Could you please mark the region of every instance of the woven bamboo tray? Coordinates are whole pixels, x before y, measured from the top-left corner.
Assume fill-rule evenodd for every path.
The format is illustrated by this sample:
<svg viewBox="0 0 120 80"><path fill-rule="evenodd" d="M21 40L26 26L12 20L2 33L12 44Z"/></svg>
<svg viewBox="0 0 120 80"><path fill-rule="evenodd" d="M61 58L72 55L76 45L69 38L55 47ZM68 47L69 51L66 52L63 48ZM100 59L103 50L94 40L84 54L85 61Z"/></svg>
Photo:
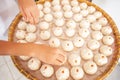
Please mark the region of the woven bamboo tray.
<svg viewBox="0 0 120 80"><path fill-rule="evenodd" d="M120 37L119 32L116 25L110 16L103 10L96 5L88 1L84 0L79 0L79 2L85 2L90 6L94 6L96 9L97 10L101 12L102 12L103 16L105 16L107 19L112 28L114 36L115 36L115 40L116 44L115 42L116 50L116 52L114 54L115 58L114 59L111 63L111 64L105 72L104 70L104 72L101 76L97 77L97 79L95 80L102 80L106 78L114 69L117 64L118 64L118 60L120 57ZM8 36L8 40L11 41L13 41L13 37L14 35L15 29L18 23L22 17L23 16L19 13L12 22L9 28ZM21 67L20 68L19 63L16 59L16 56L11 56L12 60L13 60L14 64L19 70L22 74L23 74L28 78L32 80L39 80L37 78L33 76ZM45 0L41 0L37 2L37 4L41 4L44 3Z"/></svg>

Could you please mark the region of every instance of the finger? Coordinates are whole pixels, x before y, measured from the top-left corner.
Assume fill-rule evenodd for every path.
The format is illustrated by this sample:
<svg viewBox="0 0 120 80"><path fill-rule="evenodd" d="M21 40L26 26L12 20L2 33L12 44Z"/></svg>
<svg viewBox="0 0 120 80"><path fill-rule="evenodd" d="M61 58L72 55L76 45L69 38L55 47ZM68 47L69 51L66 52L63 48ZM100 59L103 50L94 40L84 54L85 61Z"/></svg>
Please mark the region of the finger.
<svg viewBox="0 0 120 80"><path fill-rule="evenodd" d="M55 65L60 65L64 64L60 61L56 59L56 60L54 64Z"/></svg>
<svg viewBox="0 0 120 80"><path fill-rule="evenodd" d="M36 13L35 18L36 23L40 22L39 21L39 10L37 6L36 7L36 11L35 9Z"/></svg>
<svg viewBox="0 0 120 80"><path fill-rule="evenodd" d="M33 24L34 22L33 23L33 18L31 14L29 9L26 9L27 19L29 22Z"/></svg>
<svg viewBox="0 0 120 80"><path fill-rule="evenodd" d="M58 54L57 58L55 59L58 61L62 64L64 64L66 60L66 56L64 55Z"/></svg>
<svg viewBox="0 0 120 80"><path fill-rule="evenodd" d="M30 14L32 18L30 22L30 23L35 24L34 19L32 12L30 12Z"/></svg>
<svg viewBox="0 0 120 80"><path fill-rule="evenodd" d="M39 10L37 6L35 5L34 9L35 8L34 10L35 14L34 16L35 20L35 23L38 23L39 21Z"/></svg>
<svg viewBox="0 0 120 80"><path fill-rule="evenodd" d="M58 54L60 59L63 61L64 61L66 56L62 54Z"/></svg>
<svg viewBox="0 0 120 80"><path fill-rule="evenodd" d="M25 20L27 19L27 17L25 13L24 8L20 7L20 9L21 13Z"/></svg>
<svg viewBox="0 0 120 80"><path fill-rule="evenodd" d="M34 22L34 24L38 23L39 21L39 11L36 6L34 7L32 7L32 11L31 14L33 18Z"/></svg>

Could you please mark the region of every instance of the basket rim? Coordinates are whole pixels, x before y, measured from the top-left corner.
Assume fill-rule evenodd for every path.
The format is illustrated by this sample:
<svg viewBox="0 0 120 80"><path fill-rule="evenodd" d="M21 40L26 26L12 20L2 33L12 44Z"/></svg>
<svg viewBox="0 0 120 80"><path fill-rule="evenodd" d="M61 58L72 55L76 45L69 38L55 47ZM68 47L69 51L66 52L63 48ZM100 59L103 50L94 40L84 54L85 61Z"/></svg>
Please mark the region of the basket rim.
<svg viewBox="0 0 120 80"><path fill-rule="evenodd" d="M109 22L114 32L116 41L117 49L116 57L114 61L112 62L112 66L110 66L109 70L105 72L96 79L98 80L102 80L106 78L114 69L117 64L118 64L118 60L120 57L120 35L117 27L115 23L111 17L102 9L93 3L90 2L86 0L77 0L80 2L84 2L88 4L90 6L94 6L98 11L102 12L103 16L105 16ZM22 16L20 12L18 15L17 14L14 20L13 20L9 27L8 36L8 41L13 41L13 35L15 27L19 21L19 20ZM32 80L38 80L38 79L34 77L30 74L20 67L15 58L15 56L11 56L12 60L13 61L15 66L18 68L19 72L21 72L23 75ZM45 0L41 0L36 3L39 4L46 2L45 1ZM47 0L50 1L52 0Z"/></svg>

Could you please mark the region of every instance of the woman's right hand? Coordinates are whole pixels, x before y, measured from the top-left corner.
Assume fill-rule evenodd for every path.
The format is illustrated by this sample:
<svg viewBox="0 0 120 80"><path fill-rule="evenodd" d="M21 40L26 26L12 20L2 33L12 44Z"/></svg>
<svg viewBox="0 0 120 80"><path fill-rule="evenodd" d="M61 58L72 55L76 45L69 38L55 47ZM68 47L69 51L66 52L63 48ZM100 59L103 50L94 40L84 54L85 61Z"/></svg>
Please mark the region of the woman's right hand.
<svg viewBox="0 0 120 80"><path fill-rule="evenodd" d="M46 63L56 65L61 65L65 63L66 61L66 53L63 51L59 49L55 48L53 48L44 44L40 44L28 43L17 43L13 42L3 41L0 40L0 55L7 55L22 56L28 56L35 57Z"/></svg>
<svg viewBox="0 0 120 80"><path fill-rule="evenodd" d="M63 51L59 49L50 47L46 45L35 45L31 51L31 55L34 57L36 57L40 59L42 61L49 64L57 65L61 65L65 63L66 61L66 57L67 59L66 55L67 54Z"/></svg>

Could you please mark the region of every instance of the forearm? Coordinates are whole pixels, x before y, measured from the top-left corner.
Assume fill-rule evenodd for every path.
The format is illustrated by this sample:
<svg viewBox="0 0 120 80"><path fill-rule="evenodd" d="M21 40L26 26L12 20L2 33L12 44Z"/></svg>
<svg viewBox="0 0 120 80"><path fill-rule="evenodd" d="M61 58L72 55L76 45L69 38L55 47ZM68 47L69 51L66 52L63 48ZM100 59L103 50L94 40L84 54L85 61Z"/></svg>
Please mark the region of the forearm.
<svg viewBox="0 0 120 80"><path fill-rule="evenodd" d="M13 46L10 42L2 41L0 39L0 55L5 55L12 54L11 50L12 51L14 50L14 46L13 48L14 45Z"/></svg>
<svg viewBox="0 0 120 80"><path fill-rule="evenodd" d="M23 55L26 56L30 56L29 51L31 50L28 50L33 48L29 46L31 44L25 44L15 43L11 42L3 41L0 40L0 55L10 55L19 56Z"/></svg>

